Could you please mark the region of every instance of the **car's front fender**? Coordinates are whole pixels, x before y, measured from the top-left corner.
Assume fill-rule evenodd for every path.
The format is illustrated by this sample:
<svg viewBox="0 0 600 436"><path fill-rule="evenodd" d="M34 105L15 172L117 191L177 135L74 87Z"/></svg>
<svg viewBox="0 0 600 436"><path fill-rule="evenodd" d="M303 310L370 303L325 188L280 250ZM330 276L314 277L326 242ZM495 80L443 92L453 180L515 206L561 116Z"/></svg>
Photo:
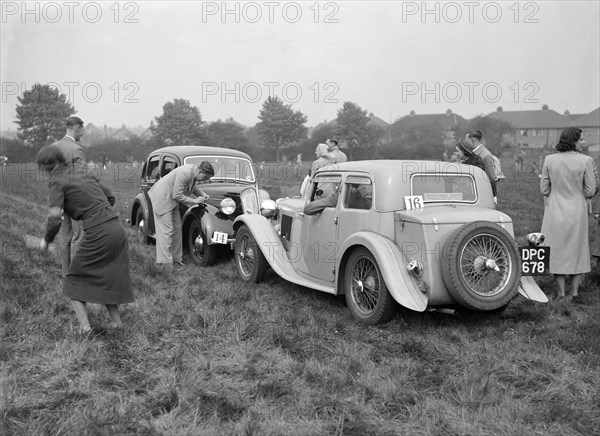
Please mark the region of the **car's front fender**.
<svg viewBox="0 0 600 436"><path fill-rule="evenodd" d="M207 204L204 209L199 205L195 205L188 208L182 217L182 221L184 224L184 230L188 226L190 221L194 219L199 219L204 233L207 237L206 243L209 245L213 244L211 237L216 230L228 234L228 243L234 242L234 237L233 222L226 219L219 218L215 215L219 212L219 209L211 205Z"/></svg>
<svg viewBox="0 0 600 436"><path fill-rule="evenodd" d="M279 276L288 281L293 283L313 289L329 293L335 293L335 289L333 285L325 285L305 278L298 274L294 266L294 262L288 258L284 246L271 222L266 218L257 214L244 214L237 217L234 223L234 228L237 233L240 226L246 225L252 234L263 255L271 267Z"/></svg>
<svg viewBox="0 0 600 436"><path fill-rule="evenodd" d="M341 255L344 261L353 248L360 246L364 247L370 251L375 258L383 276L385 282L392 297L401 305L412 310L422 312L427 308L428 302L428 298L426 294L420 290L420 286L425 286L424 282L420 284L416 278L407 269L408 261L406 257L394 242L377 234L369 232L359 232L346 239L340 248ZM338 283L341 283L339 275L343 273L343 268L339 268L337 273L338 275Z"/></svg>

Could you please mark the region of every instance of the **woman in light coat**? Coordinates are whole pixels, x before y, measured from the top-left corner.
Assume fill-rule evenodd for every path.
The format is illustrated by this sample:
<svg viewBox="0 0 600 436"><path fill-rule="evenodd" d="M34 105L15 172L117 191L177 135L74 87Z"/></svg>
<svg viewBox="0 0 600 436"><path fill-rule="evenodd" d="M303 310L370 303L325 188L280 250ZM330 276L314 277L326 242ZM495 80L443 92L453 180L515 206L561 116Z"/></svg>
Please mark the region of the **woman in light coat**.
<svg viewBox="0 0 600 436"><path fill-rule="evenodd" d="M571 293L569 300L578 296L579 286L584 273L591 272L588 226L587 200L595 195L598 189L595 178L595 164L591 157L580 152L584 142L582 129L571 127L564 130L556 147L557 153L547 156L543 165L540 184L541 192L547 199L542 225L542 231L546 236L546 243L551 247L549 272L554 274L558 289L558 298L565 298L566 275L571 275Z"/></svg>

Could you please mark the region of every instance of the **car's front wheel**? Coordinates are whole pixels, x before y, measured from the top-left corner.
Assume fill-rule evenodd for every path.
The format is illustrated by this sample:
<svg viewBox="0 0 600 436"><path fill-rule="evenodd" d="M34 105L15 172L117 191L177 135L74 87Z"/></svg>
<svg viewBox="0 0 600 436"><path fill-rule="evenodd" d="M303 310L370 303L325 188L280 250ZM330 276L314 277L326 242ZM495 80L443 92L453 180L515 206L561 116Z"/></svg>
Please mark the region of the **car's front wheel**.
<svg viewBox="0 0 600 436"><path fill-rule="evenodd" d="M209 245L205 233L202 229L201 224L199 219L194 219L190 224L188 231L188 247L190 255L194 263L204 267L213 265L215 263L217 256L217 249L219 248L214 245Z"/></svg>
<svg viewBox="0 0 600 436"><path fill-rule="evenodd" d="M449 236L442 264L442 276L447 288L456 301L466 308L482 311L491 311L498 310L505 306L517 295L520 278L520 270L518 250L517 244L508 232L496 224L483 221L476 221L465 225Z"/></svg>
<svg viewBox="0 0 600 436"><path fill-rule="evenodd" d="M243 281L248 282L260 283L264 278L268 264L257 243L249 229L245 224L239 228L236 234L236 240L234 253L236 266L239 274Z"/></svg>
<svg viewBox="0 0 600 436"><path fill-rule="evenodd" d="M374 324L389 321L395 313L395 302L390 294L382 276L381 271L374 257L367 249L359 248L351 254L345 266L344 279L344 288L346 301L351 314L358 320L366 324Z"/></svg>

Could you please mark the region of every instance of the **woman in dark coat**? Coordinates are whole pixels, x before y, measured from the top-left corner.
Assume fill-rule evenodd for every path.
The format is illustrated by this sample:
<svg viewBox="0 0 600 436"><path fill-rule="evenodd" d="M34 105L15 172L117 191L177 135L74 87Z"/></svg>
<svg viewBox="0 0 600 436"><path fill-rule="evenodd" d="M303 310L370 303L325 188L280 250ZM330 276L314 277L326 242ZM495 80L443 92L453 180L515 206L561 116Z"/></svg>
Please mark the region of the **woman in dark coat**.
<svg viewBox="0 0 600 436"><path fill-rule="evenodd" d="M63 283L63 294L70 299L80 324L80 333L86 333L91 331L85 303L96 303L105 305L111 319L110 328L118 328L122 326L118 305L134 301L130 279L128 242L125 230L118 218L118 213L111 207L115 200L109 190L105 187L83 166L75 164L66 164L59 150L51 146L46 146L41 149L36 158L36 162L40 168L46 171L49 177L49 206L50 210L47 220L46 232L41 244L42 250L46 250L49 243L53 241L61 225L62 211L73 219L83 221L84 237L78 250L72 260Z"/></svg>

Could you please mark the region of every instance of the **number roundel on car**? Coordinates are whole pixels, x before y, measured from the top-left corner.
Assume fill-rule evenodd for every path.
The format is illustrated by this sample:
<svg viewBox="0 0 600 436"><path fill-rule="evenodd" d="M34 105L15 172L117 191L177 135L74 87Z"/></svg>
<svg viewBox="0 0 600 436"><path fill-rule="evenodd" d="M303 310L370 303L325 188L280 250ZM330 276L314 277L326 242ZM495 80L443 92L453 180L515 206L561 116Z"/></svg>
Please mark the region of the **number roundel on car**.
<svg viewBox="0 0 600 436"><path fill-rule="evenodd" d="M444 248L441 267L444 282L453 298L462 305L470 309L486 311L497 309L505 305L516 296L521 274L519 259L518 248L513 238L506 230L494 223L482 221L475 221L459 228L450 235Z"/></svg>

